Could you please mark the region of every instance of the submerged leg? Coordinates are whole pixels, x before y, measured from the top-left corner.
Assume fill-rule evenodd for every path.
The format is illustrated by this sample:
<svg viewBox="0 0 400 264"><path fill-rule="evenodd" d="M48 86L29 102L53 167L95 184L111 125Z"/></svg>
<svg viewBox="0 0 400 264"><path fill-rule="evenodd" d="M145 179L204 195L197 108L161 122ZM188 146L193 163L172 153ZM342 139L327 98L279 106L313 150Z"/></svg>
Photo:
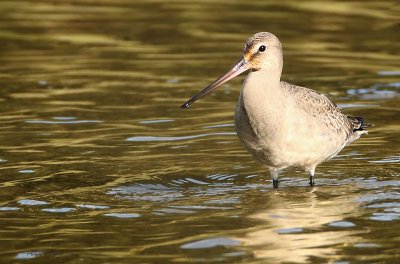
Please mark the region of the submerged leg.
<svg viewBox="0 0 400 264"><path fill-rule="evenodd" d="M273 188L277 189L278 187L278 180L273 179Z"/></svg>
<svg viewBox="0 0 400 264"><path fill-rule="evenodd" d="M273 184L273 188L278 188L278 175L279 171L278 170L274 168L270 168L270 173L272 178Z"/></svg>
<svg viewBox="0 0 400 264"><path fill-rule="evenodd" d="M314 178L315 168L312 168L309 172L310 176L309 179L309 183L311 187L313 187L315 182L314 183Z"/></svg>

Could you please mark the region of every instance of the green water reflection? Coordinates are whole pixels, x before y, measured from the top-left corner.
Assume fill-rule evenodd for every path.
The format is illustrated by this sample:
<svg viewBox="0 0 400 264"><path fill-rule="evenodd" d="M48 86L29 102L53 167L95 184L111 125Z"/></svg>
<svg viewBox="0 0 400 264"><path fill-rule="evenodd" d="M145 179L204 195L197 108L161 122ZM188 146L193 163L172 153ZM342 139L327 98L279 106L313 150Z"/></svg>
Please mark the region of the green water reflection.
<svg viewBox="0 0 400 264"><path fill-rule="evenodd" d="M0 167L1 263L8 263L197 263L399 263L400 183L400 113L399 3L395 1L152 1L14 1L0 1L0 122ZM325 93L349 114L361 116L376 126L370 133L342 151L338 157L318 167L315 189L307 187L307 174L294 170L284 171L280 190L273 190L266 169L251 158L237 140L233 126L233 113L243 78L237 78L185 111L178 107L189 97L207 85L239 58L244 41L258 31L271 31L281 39L284 51L284 79Z"/></svg>

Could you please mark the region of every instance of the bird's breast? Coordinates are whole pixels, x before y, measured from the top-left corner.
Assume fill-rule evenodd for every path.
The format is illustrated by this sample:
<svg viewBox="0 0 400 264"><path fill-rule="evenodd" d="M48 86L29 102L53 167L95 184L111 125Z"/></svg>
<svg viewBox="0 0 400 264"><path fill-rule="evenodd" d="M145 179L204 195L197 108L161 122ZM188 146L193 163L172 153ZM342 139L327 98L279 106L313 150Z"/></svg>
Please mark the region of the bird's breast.
<svg viewBox="0 0 400 264"><path fill-rule="evenodd" d="M243 146L260 162L269 166L276 166L278 162L273 159L274 157L273 152L276 147L275 145L279 142L278 135L279 137L279 127L274 124L279 117L273 113L274 111L270 109L262 109L254 110L255 106L261 107L264 104L260 102L254 102L254 104L250 104L246 103L242 90L235 112L235 128L238 136Z"/></svg>

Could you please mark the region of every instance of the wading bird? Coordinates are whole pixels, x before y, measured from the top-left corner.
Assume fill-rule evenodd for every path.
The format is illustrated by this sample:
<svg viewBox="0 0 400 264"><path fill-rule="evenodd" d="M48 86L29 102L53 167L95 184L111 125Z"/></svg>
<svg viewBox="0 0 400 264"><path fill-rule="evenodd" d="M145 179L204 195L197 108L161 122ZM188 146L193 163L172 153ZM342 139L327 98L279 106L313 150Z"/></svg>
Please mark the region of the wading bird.
<svg viewBox="0 0 400 264"><path fill-rule="evenodd" d="M242 144L252 155L256 159L268 167L273 181L273 187L278 188L278 175L281 170L290 167L299 167L310 174L309 183L313 186L316 166L338 154L346 146L368 132L363 129L374 125L364 123L362 117L353 117L343 114L336 105L325 96L313 90L288 83L280 80L283 66L282 46L278 38L271 33L262 32L254 35L245 42L244 51L239 61L229 70L185 103L180 107L186 108L201 97L245 71L250 70L243 84L238 103L236 107L234 121L237 134Z"/></svg>

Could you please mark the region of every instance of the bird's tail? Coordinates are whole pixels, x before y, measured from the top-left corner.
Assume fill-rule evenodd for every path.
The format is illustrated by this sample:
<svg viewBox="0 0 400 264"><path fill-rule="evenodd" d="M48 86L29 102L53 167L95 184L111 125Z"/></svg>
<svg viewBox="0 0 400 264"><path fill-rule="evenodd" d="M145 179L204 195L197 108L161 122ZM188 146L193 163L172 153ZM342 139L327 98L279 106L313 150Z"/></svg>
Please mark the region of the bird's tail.
<svg viewBox="0 0 400 264"><path fill-rule="evenodd" d="M353 126L353 132L360 131L362 131L369 127L374 127L374 124L366 123L364 123L364 119L361 117L357 117L347 116L350 121L352 122Z"/></svg>

